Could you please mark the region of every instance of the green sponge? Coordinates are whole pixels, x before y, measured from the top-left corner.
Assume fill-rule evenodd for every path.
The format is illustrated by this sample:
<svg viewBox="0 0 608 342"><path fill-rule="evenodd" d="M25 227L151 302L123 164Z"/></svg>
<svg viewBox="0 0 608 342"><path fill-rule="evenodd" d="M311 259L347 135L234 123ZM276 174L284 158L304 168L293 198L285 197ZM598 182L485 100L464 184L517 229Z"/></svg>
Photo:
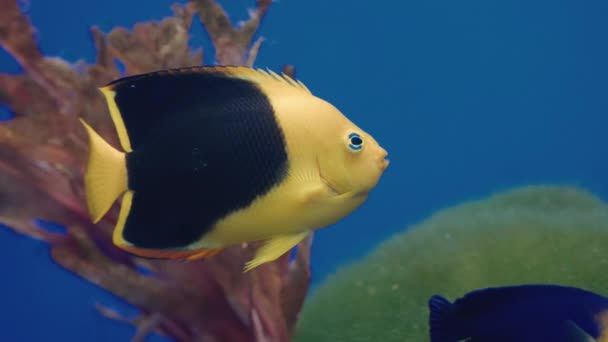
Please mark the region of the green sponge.
<svg viewBox="0 0 608 342"><path fill-rule="evenodd" d="M440 294L451 300L479 288L530 283L548 283L580 287L608 297L608 205L584 190L566 186L530 186L501 193L482 201L469 202L437 213L425 221L394 236L361 261L346 267L327 279L307 300L296 331L295 342L319 341L401 341L429 341L427 301L432 294Z"/></svg>

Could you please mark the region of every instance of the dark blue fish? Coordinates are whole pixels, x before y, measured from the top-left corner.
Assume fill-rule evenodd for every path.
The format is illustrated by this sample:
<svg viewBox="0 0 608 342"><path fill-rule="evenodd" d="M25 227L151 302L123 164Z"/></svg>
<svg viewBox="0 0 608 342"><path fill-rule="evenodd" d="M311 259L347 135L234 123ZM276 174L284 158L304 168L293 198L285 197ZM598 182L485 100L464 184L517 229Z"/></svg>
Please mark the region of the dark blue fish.
<svg viewBox="0 0 608 342"><path fill-rule="evenodd" d="M429 320L431 342L455 342L463 340L470 342L503 342L548 341L555 342L592 341L602 336L602 320L605 324L608 319L608 298L578 288L552 285L523 285L515 286L490 288L473 291L451 303L442 296L434 295L429 300L430 315Z"/></svg>
<svg viewBox="0 0 608 342"><path fill-rule="evenodd" d="M582 329L577 325L571 321L566 321L566 327L564 337L564 341L577 342L596 342L596 339L590 336L587 332ZM607 335L603 334L600 342L605 342Z"/></svg>

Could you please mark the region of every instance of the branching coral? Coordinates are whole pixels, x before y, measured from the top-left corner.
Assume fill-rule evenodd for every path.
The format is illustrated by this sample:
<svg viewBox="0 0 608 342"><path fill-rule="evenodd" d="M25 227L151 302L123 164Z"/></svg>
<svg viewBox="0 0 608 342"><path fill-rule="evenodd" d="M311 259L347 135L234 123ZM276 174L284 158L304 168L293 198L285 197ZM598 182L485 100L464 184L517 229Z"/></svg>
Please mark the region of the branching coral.
<svg viewBox="0 0 608 342"><path fill-rule="evenodd" d="M153 330L179 341L289 341L310 281L309 260L310 238L301 243L292 262L288 255L245 274L241 271L245 261L251 258L255 246L246 245L230 248L207 260L193 262L149 260L134 257L114 247L111 242L111 231L117 216L116 206L98 225L91 224L85 205L82 178L87 151L86 136L77 119L82 117L115 146L119 146L105 103L97 88L122 75L115 64L116 59L124 65L127 75L167 68L202 64L202 50L192 51L187 43L194 15L198 14L216 49L216 60L221 64L253 64L262 40L252 41L271 0L258 0L249 20L238 27L233 26L221 6L212 0L193 0L185 5L173 5L174 15L157 22L138 23L132 30L117 28L106 34L94 27L90 30L97 49L96 63L91 65L81 62L72 65L61 59L42 56L34 38L35 29L19 8L16 0L0 0L0 43L23 67L23 75L0 74L0 102L12 109L16 118L0 126L0 220L16 231L48 242L51 246L51 256L61 266L123 298L140 309L143 316L130 322L139 328L134 340L140 340ZM35 218L58 222L68 227L65 234L46 231L37 225ZM99 308L102 315L125 320L107 308ZM142 266L152 271L147 276L136 270ZM284 71L293 73L293 68L289 67Z"/></svg>

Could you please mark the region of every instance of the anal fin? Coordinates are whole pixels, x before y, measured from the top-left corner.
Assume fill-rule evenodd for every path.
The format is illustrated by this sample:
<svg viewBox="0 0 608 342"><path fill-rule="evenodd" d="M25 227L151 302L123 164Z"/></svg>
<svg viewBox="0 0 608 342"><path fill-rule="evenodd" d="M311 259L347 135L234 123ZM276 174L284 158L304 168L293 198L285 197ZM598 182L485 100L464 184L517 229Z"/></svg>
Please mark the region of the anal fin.
<svg viewBox="0 0 608 342"><path fill-rule="evenodd" d="M223 249L202 249L204 250L199 250L193 251L194 253L186 257L186 260L198 260L206 258L211 257L219 253Z"/></svg>
<svg viewBox="0 0 608 342"><path fill-rule="evenodd" d="M119 248L133 255L145 258L158 259L167 259L196 260L210 257L220 252L223 248L197 248L187 249L189 245L182 247L169 247L165 248L159 247L148 247L129 241L125 237L125 229L136 230L145 234L147 228L152 228L144 223L132 222L128 223L132 210L140 210L140 217L142 209L135 204L142 199L135 199L135 192L128 190L123 195L118 219L113 234L113 244ZM127 227L129 223L131 226Z"/></svg>
<svg viewBox="0 0 608 342"><path fill-rule="evenodd" d="M301 233L278 236L267 241L257 250L253 259L246 263L244 268L244 272L247 272L258 266L275 260L287 252L294 247L310 233L307 231Z"/></svg>
<svg viewBox="0 0 608 342"><path fill-rule="evenodd" d="M219 253L222 249L206 249L184 250L173 250L151 249L140 248L132 246L123 245L118 247L134 255L145 258L156 259L179 260L184 260L188 261L199 260L213 256Z"/></svg>

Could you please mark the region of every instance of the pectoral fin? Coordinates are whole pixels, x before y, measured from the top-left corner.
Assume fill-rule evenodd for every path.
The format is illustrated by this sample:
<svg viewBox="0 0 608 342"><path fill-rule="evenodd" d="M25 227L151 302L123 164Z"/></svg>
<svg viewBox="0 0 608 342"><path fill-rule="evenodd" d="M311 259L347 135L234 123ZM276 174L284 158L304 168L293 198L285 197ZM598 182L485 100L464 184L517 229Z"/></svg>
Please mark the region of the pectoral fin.
<svg viewBox="0 0 608 342"><path fill-rule="evenodd" d="M262 264L273 261L275 260L294 247L310 233L307 230L306 232L289 235L278 236L269 240L257 250L253 259L246 263L244 270L246 272Z"/></svg>
<svg viewBox="0 0 608 342"><path fill-rule="evenodd" d="M568 338L563 341L582 342L594 342L597 340L592 337L585 331L572 321L568 320L566 323L566 338Z"/></svg>

